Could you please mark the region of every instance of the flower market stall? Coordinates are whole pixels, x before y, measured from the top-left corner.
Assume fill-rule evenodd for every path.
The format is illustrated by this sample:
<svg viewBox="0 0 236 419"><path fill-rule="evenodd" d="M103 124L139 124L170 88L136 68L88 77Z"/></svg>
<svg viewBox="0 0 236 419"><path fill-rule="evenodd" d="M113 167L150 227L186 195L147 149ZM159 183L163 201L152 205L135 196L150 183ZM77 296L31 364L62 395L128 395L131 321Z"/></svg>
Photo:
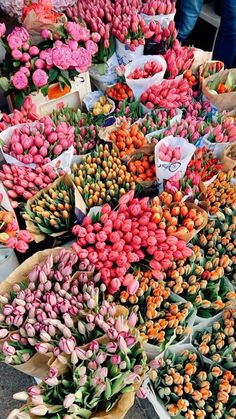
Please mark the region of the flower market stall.
<svg viewBox="0 0 236 419"><path fill-rule="evenodd" d="M0 85L6 96L10 112L0 114L1 163L0 168L0 361L37 379L38 383L13 396L23 404L9 415L9 419L46 418L50 419L91 418L123 419L137 398L148 398L160 419L236 418L236 156L236 69L224 70L224 63L210 60L209 54L179 44L174 22L175 2L167 0L8 1L0 3L5 12L18 17L19 25L7 31L4 23L0 23L0 37L6 53L0 67Z"/></svg>

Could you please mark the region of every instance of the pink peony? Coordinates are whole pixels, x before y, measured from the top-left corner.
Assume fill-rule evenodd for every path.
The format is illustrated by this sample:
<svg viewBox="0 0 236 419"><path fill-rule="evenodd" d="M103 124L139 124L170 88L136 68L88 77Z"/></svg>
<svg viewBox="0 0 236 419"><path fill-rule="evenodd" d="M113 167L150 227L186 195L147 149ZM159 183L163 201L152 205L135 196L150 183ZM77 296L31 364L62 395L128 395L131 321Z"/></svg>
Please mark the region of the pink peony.
<svg viewBox="0 0 236 419"><path fill-rule="evenodd" d="M91 65L92 61L91 59L91 55L85 48L81 47L76 50L77 51L72 52L73 64L78 72L86 72Z"/></svg>
<svg viewBox="0 0 236 419"><path fill-rule="evenodd" d="M40 33L40 34L42 38L42 39L46 40L51 38L52 37L52 33L48 30L47 29L43 29Z"/></svg>
<svg viewBox="0 0 236 419"><path fill-rule="evenodd" d="M90 37L90 33L88 29L82 26L77 23L73 22L68 22L66 25L66 29L68 33L72 38L73 39L78 42L78 41L82 41L86 42Z"/></svg>
<svg viewBox="0 0 236 419"><path fill-rule="evenodd" d="M29 35L26 29L22 27L17 27L13 29L13 30L7 37L7 41L10 49L17 49L22 47L25 42L29 39Z"/></svg>
<svg viewBox="0 0 236 419"><path fill-rule="evenodd" d="M35 68L42 69L45 67L45 61L40 58L36 60L34 64L35 66Z"/></svg>
<svg viewBox="0 0 236 419"><path fill-rule="evenodd" d="M12 83L14 87L18 90L24 90L28 85L28 80L26 75L21 71L17 71L13 76L11 80Z"/></svg>
<svg viewBox="0 0 236 419"><path fill-rule="evenodd" d="M11 54L14 60L21 60L22 56L22 52L21 51L17 49L13 49L11 52Z"/></svg>
<svg viewBox="0 0 236 419"><path fill-rule="evenodd" d="M39 50L37 46L31 46L29 49L29 53L31 56L35 56L39 54Z"/></svg>
<svg viewBox="0 0 236 419"><path fill-rule="evenodd" d="M1 39L4 35L6 31L6 27L4 23L0 23L0 37Z"/></svg>
<svg viewBox="0 0 236 419"><path fill-rule="evenodd" d="M52 66L53 65L52 54L52 49L48 48L49 49L43 50L41 51L39 55L39 58L46 61L47 64Z"/></svg>
<svg viewBox="0 0 236 419"><path fill-rule="evenodd" d="M35 70L32 76L33 83L34 83L36 87L42 87L46 85L48 81L48 77L47 73L44 70L38 69L36 70Z"/></svg>
<svg viewBox="0 0 236 419"><path fill-rule="evenodd" d="M86 48L90 53L92 55L96 54L98 51L98 47L96 43L91 40L87 40L85 44Z"/></svg>
<svg viewBox="0 0 236 419"><path fill-rule="evenodd" d="M71 51L68 45L63 45L59 47L54 47L52 50L52 61L55 66L62 70L64 70L68 69L71 65L72 58L71 53Z"/></svg>
<svg viewBox="0 0 236 419"><path fill-rule="evenodd" d="M78 46L78 45L77 41L71 39L70 38L67 42L68 45L71 50L72 51L73 51L77 50Z"/></svg>

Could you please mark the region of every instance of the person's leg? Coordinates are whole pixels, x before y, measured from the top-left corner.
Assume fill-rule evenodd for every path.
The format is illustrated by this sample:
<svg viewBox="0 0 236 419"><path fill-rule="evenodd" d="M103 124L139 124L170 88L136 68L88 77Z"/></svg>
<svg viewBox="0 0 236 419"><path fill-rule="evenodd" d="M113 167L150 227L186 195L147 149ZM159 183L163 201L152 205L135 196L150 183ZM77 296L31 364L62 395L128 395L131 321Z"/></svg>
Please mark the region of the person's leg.
<svg viewBox="0 0 236 419"><path fill-rule="evenodd" d="M176 21L176 27L178 31L178 35L177 38L181 41L185 40L193 29L198 18L203 4L203 0L178 0L177 3L177 9L175 23Z"/></svg>
<svg viewBox="0 0 236 419"><path fill-rule="evenodd" d="M221 21L215 44L214 46L213 57L214 60L220 60L224 62L226 68L230 68L234 66L235 61L236 57L236 0L221 0Z"/></svg>

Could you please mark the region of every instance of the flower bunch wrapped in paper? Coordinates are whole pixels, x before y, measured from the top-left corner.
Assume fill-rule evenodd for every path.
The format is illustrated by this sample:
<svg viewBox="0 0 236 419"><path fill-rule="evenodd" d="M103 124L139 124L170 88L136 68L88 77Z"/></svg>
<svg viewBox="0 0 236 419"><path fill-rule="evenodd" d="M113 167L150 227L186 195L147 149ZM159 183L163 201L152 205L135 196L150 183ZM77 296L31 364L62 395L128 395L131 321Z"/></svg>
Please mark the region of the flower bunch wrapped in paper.
<svg viewBox="0 0 236 419"><path fill-rule="evenodd" d="M138 289L139 284L133 275L127 274L133 263L135 263L147 260L156 278L162 280L164 277L164 271L171 266L174 259L183 259L192 253L184 241L172 236L167 237L165 231L159 228L152 220L152 214L151 209L148 204L149 198L144 198L140 200L134 197L134 191L131 191L119 198L118 210L112 210L109 204L104 204L101 208L101 216L99 220L94 222L88 215L83 220L82 225L78 225L73 228L73 232L77 238L77 242L71 246L80 256L83 249L85 256L94 264L96 269L101 273L101 279L107 287L109 293L113 294L119 290L122 284L133 293ZM158 250L155 248L158 243Z"/></svg>
<svg viewBox="0 0 236 419"><path fill-rule="evenodd" d="M53 34L49 29L42 29L40 34L41 42L37 46L33 44L26 29L22 27L15 27L7 37L4 36L4 28L1 32L1 37L7 52L6 57L1 66L1 72L2 74L1 85L5 91L9 94L14 92L14 98L16 107L20 107L23 101L24 97L32 92L40 90L45 95L47 95L49 86L54 83L59 82L61 90L69 91L71 87L70 80L74 80L78 73L86 72L91 65L92 57L97 51L97 44L91 38L90 31L85 27L77 23L69 22L63 24L57 29L57 33Z"/></svg>
<svg viewBox="0 0 236 419"><path fill-rule="evenodd" d="M236 411L234 402L236 389L235 382L236 384L235 376L231 371L227 370L216 364L205 362L191 345L184 345L173 352L166 352L163 357L158 360L160 364L158 369L153 369L151 376L152 380L153 396L152 398L157 412L159 406L167 412L170 417L189 418L227 417L231 418L235 417Z"/></svg>
<svg viewBox="0 0 236 419"><path fill-rule="evenodd" d="M134 400L134 391L138 389L142 382L142 377L146 370L145 358L138 333L134 331L130 332L126 330L125 326L117 322L116 326L108 332L108 336L98 340L94 340L83 347L75 347L74 352L73 365L69 366L68 371L61 376L56 368L51 368L47 377L40 385L29 388L26 393L15 394L15 399L26 399L26 404L20 409L20 413L30 417L34 415L44 417L53 418L56 414L65 417L102 417L122 419L132 405Z"/></svg>
<svg viewBox="0 0 236 419"><path fill-rule="evenodd" d="M170 269L167 273L166 282L167 286L174 292L191 302L197 308L197 312L200 317L208 318L216 314L225 308L234 306L236 295L233 288L229 283L226 275L228 267L232 267L232 263L227 255L217 256L209 258L205 257L203 251L197 246L192 246L193 255L191 258L187 258L184 263L178 262L177 263L174 269Z"/></svg>
<svg viewBox="0 0 236 419"><path fill-rule="evenodd" d="M135 183L134 178L131 173L122 162L119 157L117 149L111 145L110 149L108 144L100 144L96 149L89 154L81 158L80 163L73 163L72 168L72 178L78 190L81 194L87 206L91 207L95 205L101 205L108 201L112 207L116 206L120 196L124 195L130 189L135 190Z"/></svg>
<svg viewBox="0 0 236 419"><path fill-rule="evenodd" d="M80 195L75 186L67 174L66 174L58 178L51 184L50 184L27 201L27 202L23 216L26 221L27 229L35 235L35 239L40 241L44 236L41 234L51 235L56 237L69 232L76 221L81 219L85 215L86 207Z"/></svg>
<svg viewBox="0 0 236 419"><path fill-rule="evenodd" d="M133 328L136 323L137 317L134 313L128 317L128 310L117 306L104 300L105 285L96 285L101 275L93 275L93 267L88 259L78 258L76 254L64 249L57 248L52 251L39 252L20 266L1 286L0 333L0 339L1 359L7 363L33 376L44 377L48 370L48 360L53 356L51 363L55 362L63 366L71 358L76 360L75 347L86 344L94 339L100 338L106 333L115 327ZM45 364L43 368L38 361L43 359Z"/></svg>
<svg viewBox="0 0 236 419"><path fill-rule="evenodd" d="M191 303L183 300L171 293L169 288L164 283L154 279L151 271L143 272L139 270L135 272L135 277L139 282L139 286L135 293L131 294L127 291L122 291L114 297L132 312L137 314L138 321L136 327L140 330L141 336L144 341L154 345L152 349L158 352L162 352L166 347L183 339L188 335L191 330L189 326L189 320L194 313L194 309Z"/></svg>
<svg viewBox="0 0 236 419"><path fill-rule="evenodd" d="M235 347L236 349L235 334L235 325L236 311L235 308L224 310L221 315L214 319L208 321L208 324L200 323L194 330L192 338L192 342L195 348L205 357L210 359L214 362L221 364L224 368L229 369L235 368L236 354ZM204 325L204 330L200 328Z"/></svg>

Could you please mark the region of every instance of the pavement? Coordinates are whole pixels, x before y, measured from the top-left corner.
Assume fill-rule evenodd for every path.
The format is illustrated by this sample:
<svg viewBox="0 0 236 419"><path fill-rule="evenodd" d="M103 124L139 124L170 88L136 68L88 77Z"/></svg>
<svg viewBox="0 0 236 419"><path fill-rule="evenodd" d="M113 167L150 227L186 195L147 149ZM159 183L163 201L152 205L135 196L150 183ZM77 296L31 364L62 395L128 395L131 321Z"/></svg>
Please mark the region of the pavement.
<svg viewBox="0 0 236 419"><path fill-rule="evenodd" d="M13 394L24 390L35 383L34 379L24 374L5 364L0 363L0 375L1 379L0 384L0 419L6 419L11 411L16 408L23 404L12 399ZM146 400L136 399L134 406L133 406L125 417L125 419L159 419L151 404Z"/></svg>

